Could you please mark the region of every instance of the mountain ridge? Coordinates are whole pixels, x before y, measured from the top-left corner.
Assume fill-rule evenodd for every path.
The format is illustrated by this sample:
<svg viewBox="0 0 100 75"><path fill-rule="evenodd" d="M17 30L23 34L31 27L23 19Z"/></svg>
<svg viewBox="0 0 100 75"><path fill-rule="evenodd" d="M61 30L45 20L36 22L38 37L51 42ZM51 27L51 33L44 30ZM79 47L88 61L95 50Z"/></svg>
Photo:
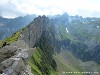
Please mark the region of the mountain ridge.
<svg viewBox="0 0 100 75"><path fill-rule="evenodd" d="M20 69L21 72L20 73L18 69L15 73L12 69L12 73L10 73L10 75L12 74L13 75L13 73L17 75L18 74L25 73L28 75L31 75L26 73L28 73L24 71L25 70L29 71L29 73L33 74L38 75L63 75L63 72L61 71L70 71L75 72L73 71L78 71L82 72L87 71L99 72L100 68L99 66L97 68L97 65L99 65L99 43L100 45L99 37L100 37L98 34L99 34L99 29L96 27L99 26L99 20L98 18L95 22L90 19L87 22L84 18L76 16L75 17L71 17L65 14L59 17L49 19L48 17L44 16L39 16L33 20L30 24L23 29L22 28L21 32L16 32L13 36L8 39L6 39L7 44L4 43L1 49L0 48L2 60L1 62L3 62L3 57L5 61L6 62L8 58L10 62L11 61L13 61L9 58L12 57L14 54L16 58L19 55L16 55L22 53L22 55L19 57L21 62L28 63L23 66L27 65L29 66L27 70L25 67L24 70L23 70ZM3 53L2 50L7 46L12 48L12 49L9 49ZM11 55L6 57L5 56L7 55L5 55L8 50L9 53L15 53ZM5 69L1 69L3 68L1 66L0 71L6 73ZM18 47L18 51L13 49L13 45L15 49L17 47ZM24 58L23 57L23 52L24 54L26 58ZM79 74L80 75L87 75L85 74ZM90 30L88 27L88 26L91 28ZM28 54L30 58L27 57ZM16 68L18 68L22 65L18 65L20 66ZM9 71L9 66L7 68ZM95 75L93 74L95 73L91 74L89 75ZM96 75L100 75L99 73ZM73 74L73 75L77 75L77 74ZM5 63L3 64L4 66L5 64ZM65 70L63 69L64 67L65 69ZM59 19L62 18L61 20ZM97 36L94 35L98 35L98 36ZM87 44L90 43L92 44ZM22 58L24 59L23 61ZM79 63L74 63L77 62ZM91 63L90 65L88 64ZM93 31L93 35L92 33ZM69 58L70 56L70 60ZM79 61L80 59L80 63ZM15 39L12 39L13 38ZM96 39L97 38L99 39ZM30 52L27 52L28 51ZM95 54L97 55L94 55Z"/></svg>

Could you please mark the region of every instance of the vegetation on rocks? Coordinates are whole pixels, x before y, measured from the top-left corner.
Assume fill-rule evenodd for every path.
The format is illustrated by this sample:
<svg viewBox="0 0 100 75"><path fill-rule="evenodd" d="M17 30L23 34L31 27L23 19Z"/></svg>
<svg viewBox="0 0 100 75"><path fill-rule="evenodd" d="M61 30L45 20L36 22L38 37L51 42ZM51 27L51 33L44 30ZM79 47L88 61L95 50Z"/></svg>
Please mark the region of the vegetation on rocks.
<svg viewBox="0 0 100 75"><path fill-rule="evenodd" d="M13 42L16 41L17 41L18 38L24 29L24 28L20 30L15 33L11 36L7 38L5 38L5 39L0 41L0 48L1 48L6 45L8 45Z"/></svg>

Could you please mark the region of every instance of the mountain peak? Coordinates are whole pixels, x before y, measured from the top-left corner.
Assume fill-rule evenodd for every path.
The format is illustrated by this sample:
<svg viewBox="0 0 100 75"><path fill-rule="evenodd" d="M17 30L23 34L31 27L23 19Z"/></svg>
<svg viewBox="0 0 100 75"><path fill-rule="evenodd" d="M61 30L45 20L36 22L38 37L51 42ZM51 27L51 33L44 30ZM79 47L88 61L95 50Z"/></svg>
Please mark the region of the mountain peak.
<svg viewBox="0 0 100 75"><path fill-rule="evenodd" d="M38 43L41 38L41 35L42 37L44 33L49 22L49 21L48 17L44 16L39 16L33 20L27 27L23 29L18 38L15 42L10 43L10 45L6 46L5 46L2 48L0 50L3 55L0 55L1 59L0 57L0 63L1 63L0 65L2 65L0 68L0 74L4 73L8 75L18 75L20 72L20 75L23 75L24 73L30 75L32 75L29 68L30 68L28 64L27 63L27 59L32 56L33 52L35 49L36 48L33 48L36 43ZM7 58L4 57L9 57ZM8 50L8 54L7 52ZM23 67L23 71L22 69ZM12 68L14 69L11 69Z"/></svg>
<svg viewBox="0 0 100 75"><path fill-rule="evenodd" d="M49 22L49 18L44 15L45 16L39 16L32 21L25 29L22 33L21 35L24 36L19 38L20 39L25 40L26 43L31 47L33 47L37 40L38 39L40 38L43 32L43 30L44 32ZM34 40L34 41L33 42L33 40Z"/></svg>

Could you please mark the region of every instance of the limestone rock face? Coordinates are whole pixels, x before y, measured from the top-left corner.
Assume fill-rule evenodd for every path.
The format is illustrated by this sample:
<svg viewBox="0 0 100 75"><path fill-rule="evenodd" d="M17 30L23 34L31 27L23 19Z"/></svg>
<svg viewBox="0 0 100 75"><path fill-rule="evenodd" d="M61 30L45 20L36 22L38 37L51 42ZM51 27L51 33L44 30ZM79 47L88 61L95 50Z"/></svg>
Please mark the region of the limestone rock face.
<svg viewBox="0 0 100 75"><path fill-rule="evenodd" d="M34 21L31 22L24 30L20 35L20 36L16 42L14 42L7 46L5 46L1 49L0 50L0 74L3 75L33 75L31 72L30 66L28 64L28 59L32 56L33 52L35 49L36 48L33 48L36 43L38 42L41 37L41 36L45 30L47 25L48 25L49 21L49 19L47 17L43 16L42 17L40 16L36 18L35 17Z"/></svg>
<svg viewBox="0 0 100 75"><path fill-rule="evenodd" d="M17 40L17 44L15 41L15 43L10 45L11 46L5 46L5 47L0 50L2 51L3 50L5 51L1 53L5 53L6 53L6 55L9 50L11 54L11 51L13 53L14 51L14 55L12 55L7 59L4 58L4 61L1 62L0 67L1 74L3 75L4 72L4 75L26 75L24 74L29 75L33 75L31 73L30 66L29 68L27 61L28 63L28 58L31 57L32 54L35 48L26 48L24 49L20 47L19 49L17 45L18 41ZM2 58L4 56L8 57L4 54L3 54ZM16 46L15 47L12 45L16 44ZM8 50L5 49L9 48L8 49Z"/></svg>
<svg viewBox="0 0 100 75"><path fill-rule="evenodd" d="M17 50L14 46L6 46L1 49L0 50L0 62L8 58L9 58L14 55Z"/></svg>
<svg viewBox="0 0 100 75"><path fill-rule="evenodd" d="M40 15L39 17L35 18L34 21L31 22L25 29L22 33L19 39L23 39L30 47L33 47L35 43L37 43L41 36L43 32L46 28L46 26L47 26L49 22L49 18L48 18L44 16L41 17Z"/></svg>

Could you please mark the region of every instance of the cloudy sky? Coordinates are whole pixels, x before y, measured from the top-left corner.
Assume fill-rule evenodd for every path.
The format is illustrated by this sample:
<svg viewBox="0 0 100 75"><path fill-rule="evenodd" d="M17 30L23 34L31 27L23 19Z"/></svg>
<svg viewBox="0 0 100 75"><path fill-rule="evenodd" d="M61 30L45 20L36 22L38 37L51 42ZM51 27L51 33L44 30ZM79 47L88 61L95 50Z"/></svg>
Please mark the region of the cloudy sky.
<svg viewBox="0 0 100 75"><path fill-rule="evenodd" d="M0 16L7 17L5 18L10 18L20 16L24 16L28 14L32 14L43 15L52 15L61 14L65 12L66 12L70 15L77 15L85 17L100 17L100 0L0 0Z"/></svg>

